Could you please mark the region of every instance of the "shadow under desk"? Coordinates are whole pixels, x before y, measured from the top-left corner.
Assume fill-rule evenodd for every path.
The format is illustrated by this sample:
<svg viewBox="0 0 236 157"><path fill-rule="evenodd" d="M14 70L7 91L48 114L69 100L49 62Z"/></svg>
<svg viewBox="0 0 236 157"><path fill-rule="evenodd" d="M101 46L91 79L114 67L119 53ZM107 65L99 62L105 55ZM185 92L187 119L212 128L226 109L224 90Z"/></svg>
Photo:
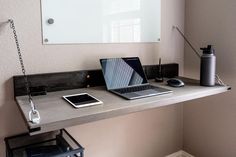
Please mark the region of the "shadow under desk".
<svg viewBox="0 0 236 157"><path fill-rule="evenodd" d="M36 105L38 111L40 112L41 120L40 124L33 124L29 122L28 115L30 108L27 96L17 96L16 99L18 106L20 109L27 125L29 130L29 135L34 135L56 130L58 130L72 126L109 118L127 114L159 107L178 103L196 99L213 95L225 92L231 89L229 86L221 86L217 85L213 87L207 87L199 86L199 82L194 80L185 78L185 87L179 88L173 88L168 86L164 83L157 83L151 80L150 82L151 84L169 89L173 91L173 93L150 97L134 100L126 100L107 91L105 87L100 87L84 88L72 90L68 90L55 92L50 92L43 96L37 96L33 97L34 104ZM94 96L104 103L101 105L76 109L61 97L65 95L76 94L79 93L88 93Z"/></svg>

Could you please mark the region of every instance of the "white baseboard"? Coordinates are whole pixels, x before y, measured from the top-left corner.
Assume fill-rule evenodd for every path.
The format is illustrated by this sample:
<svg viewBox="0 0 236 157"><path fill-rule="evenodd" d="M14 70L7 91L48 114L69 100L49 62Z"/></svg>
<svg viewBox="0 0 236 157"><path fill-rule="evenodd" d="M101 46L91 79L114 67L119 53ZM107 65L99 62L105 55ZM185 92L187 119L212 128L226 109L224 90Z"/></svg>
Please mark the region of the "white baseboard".
<svg viewBox="0 0 236 157"><path fill-rule="evenodd" d="M165 157L194 157L194 156L186 152L181 150L182 151L179 151L175 153L171 154Z"/></svg>

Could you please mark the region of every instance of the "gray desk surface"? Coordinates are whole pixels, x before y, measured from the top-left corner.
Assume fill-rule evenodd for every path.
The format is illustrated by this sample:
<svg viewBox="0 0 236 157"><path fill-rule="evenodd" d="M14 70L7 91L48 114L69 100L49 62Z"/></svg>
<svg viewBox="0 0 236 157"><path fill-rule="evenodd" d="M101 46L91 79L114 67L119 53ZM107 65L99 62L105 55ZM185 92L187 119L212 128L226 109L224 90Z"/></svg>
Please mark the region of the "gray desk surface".
<svg viewBox="0 0 236 157"><path fill-rule="evenodd" d="M126 100L109 92L106 91L105 87L85 88L81 89L53 92L49 93L45 96L37 96L32 98L41 116L41 120L40 124L32 124L28 119L28 113L30 109L27 97L25 96L16 97L17 103L29 128L32 129L40 127L41 129L40 131L30 132L31 135L47 132L90 122L122 115L145 110L159 107L178 103L195 99L217 94L222 93L228 91L230 87L228 86L202 87L195 81L187 79L185 80L186 86L182 88L175 88L169 87L164 84L156 83L150 80L151 84L166 88L173 90L173 93L164 95L151 97L140 99L129 101L131 100ZM90 94L94 96L104 103L101 105L91 107L76 109L64 100L63 101L62 96L71 94L84 93L84 92Z"/></svg>

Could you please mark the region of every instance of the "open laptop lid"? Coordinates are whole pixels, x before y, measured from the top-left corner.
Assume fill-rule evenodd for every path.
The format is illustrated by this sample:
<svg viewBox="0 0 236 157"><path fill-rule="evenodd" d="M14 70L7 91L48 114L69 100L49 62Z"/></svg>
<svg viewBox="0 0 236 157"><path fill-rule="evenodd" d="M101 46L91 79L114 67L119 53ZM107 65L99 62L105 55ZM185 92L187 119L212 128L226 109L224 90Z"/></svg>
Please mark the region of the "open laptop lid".
<svg viewBox="0 0 236 157"><path fill-rule="evenodd" d="M100 61L102 68L103 74L106 84L108 90L123 88L134 86L140 86L138 85L148 84L148 82L147 80L140 61L138 57L134 57L130 58L116 58L104 59L100 59Z"/></svg>

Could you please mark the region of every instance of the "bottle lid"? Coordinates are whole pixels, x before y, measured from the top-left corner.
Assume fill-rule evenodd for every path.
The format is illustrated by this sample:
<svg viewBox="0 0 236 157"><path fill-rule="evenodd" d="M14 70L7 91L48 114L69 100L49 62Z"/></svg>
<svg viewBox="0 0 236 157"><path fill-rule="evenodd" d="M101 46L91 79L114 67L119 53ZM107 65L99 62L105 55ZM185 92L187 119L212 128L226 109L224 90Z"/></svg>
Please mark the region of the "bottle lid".
<svg viewBox="0 0 236 157"><path fill-rule="evenodd" d="M212 45L208 45L207 48L201 48L201 49L203 52L203 54L215 54L215 51L212 47Z"/></svg>

